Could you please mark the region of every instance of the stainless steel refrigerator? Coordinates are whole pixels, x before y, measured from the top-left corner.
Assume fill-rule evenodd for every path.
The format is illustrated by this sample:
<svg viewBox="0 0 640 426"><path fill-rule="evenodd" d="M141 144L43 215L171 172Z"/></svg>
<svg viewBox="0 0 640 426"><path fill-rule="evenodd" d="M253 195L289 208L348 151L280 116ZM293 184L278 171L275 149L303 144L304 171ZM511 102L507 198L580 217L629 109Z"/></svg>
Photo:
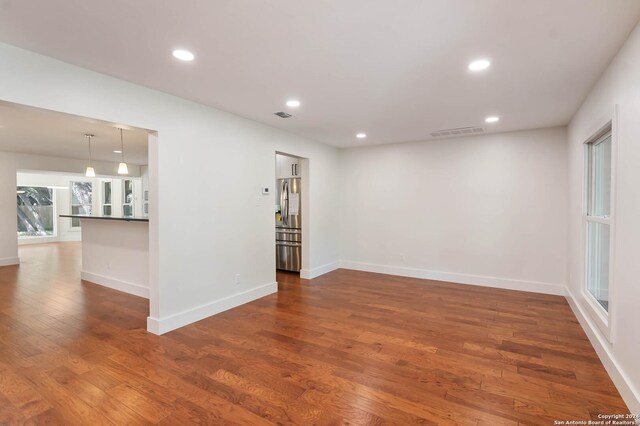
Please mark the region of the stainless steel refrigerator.
<svg viewBox="0 0 640 426"><path fill-rule="evenodd" d="M302 216L301 193L301 178L277 179L277 189L276 202L278 203L276 211L276 269L299 272L301 268L302 246Z"/></svg>

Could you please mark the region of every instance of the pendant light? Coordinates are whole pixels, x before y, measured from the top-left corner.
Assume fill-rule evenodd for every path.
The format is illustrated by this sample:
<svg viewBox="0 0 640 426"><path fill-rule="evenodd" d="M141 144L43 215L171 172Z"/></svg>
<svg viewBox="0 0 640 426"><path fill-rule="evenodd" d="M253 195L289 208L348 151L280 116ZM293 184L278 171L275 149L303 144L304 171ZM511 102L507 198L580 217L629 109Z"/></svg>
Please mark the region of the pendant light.
<svg viewBox="0 0 640 426"><path fill-rule="evenodd" d="M95 171L92 165L91 139L94 137L94 134L88 134L88 133L83 136L88 139L89 153L89 165L86 169L85 177L94 177L96 176Z"/></svg>
<svg viewBox="0 0 640 426"><path fill-rule="evenodd" d="M128 167L125 161L124 160L124 151L123 134L123 130L124 129L120 128L121 144L121 161L118 168L118 174L121 175L128 175Z"/></svg>

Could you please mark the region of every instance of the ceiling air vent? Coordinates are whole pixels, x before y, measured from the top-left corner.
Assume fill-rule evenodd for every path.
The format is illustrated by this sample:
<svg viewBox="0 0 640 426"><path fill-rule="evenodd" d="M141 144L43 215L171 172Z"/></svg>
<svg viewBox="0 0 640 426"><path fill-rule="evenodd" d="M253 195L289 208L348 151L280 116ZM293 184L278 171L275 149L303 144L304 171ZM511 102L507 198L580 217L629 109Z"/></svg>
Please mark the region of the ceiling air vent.
<svg viewBox="0 0 640 426"><path fill-rule="evenodd" d="M292 115L288 113L284 112L280 111L282 112L278 112L274 113L275 115L285 119L288 118L292 117Z"/></svg>
<svg viewBox="0 0 640 426"><path fill-rule="evenodd" d="M485 132L484 128L480 127L463 127L461 128L445 129L434 132L431 133L431 136L435 138L461 136L479 134Z"/></svg>

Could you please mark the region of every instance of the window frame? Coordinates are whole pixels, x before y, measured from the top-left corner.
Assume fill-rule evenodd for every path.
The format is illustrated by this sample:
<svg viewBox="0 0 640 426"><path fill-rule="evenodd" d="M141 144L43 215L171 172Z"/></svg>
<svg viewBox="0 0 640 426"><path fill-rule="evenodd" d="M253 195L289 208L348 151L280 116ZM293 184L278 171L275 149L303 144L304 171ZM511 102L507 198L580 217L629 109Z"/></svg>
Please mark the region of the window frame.
<svg viewBox="0 0 640 426"><path fill-rule="evenodd" d="M591 318L609 342L613 344L615 317L614 312L617 305L615 299L615 218L617 147L617 107L613 111L613 116L609 115L609 120L584 142L583 198L582 221L581 227L582 235L583 265L582 269L583 275L581 281L581 294ZM606 311L588 289L589 270L588 231L589 223L601 223L609 226L609 265L608 288L608 308ZM594 186L593 161L592 149L598 143L606 139L610 134L611 140L611 165L609 209L609 216L590 216L593 195L592 190Z"/></svg>
<svg viewBox="0 0 640 426"><path fill-rule="evenodd" d="M149 190L147 189L143 189L143 209L142 213L144 217L148 217L149 215Z"/></svg>
<svg viewBox="0 0 640 426"><path fill-rule="evenodd" d="M16 188L21 187L25 187L46 188L51 191L52 209L53 220L52 221L53 230L51 235L33 236L25 236L17 235L18 241L30 241L53 240L57 240L58 236L58 223L57 219L58 215L58 207L57 192L55 188L50 186L17 185Z"/></svg>
<svg viewBox="0 0 640 426"><path fill-rule="evenodd" d="M135 187L133 179L122 179L122 217L135 217ZM127 182L130 182L131 187L131 191L132 201L129 203L126 202L127 192L126 190ZM130 206L131 210L131 215L129 216L125 215L126 206Z"/></svg>
<svg viewBox="0 0 640 426"><path fill-rule="evenodd" d="M102 191L101 198L102 204L101 208L101 212L103 216L109 216L109 217L113 215L113 180L103 180L101 189ZM109 193L111 199L109 203L106 203L106 189L107 183L110 187L110 195ZM109 215L105 214L105 207L110 207L110 211Z"/></svg>
<svg viewBox="0 0 640 426"><path fill-rule="evenodd" d="M94 182L86 180L73 180L69 182L69 188L68 186L69 197L70 213L73 214L73 206L83 206L86 204L73 204L73 183L89 183L91 186L91 202L88 204L91 208L92 215L94 211L93 207L94 199ZM79 219L70 218L70 225L69 229L77 231L81 229L81 223ZM77 220L78 225L74 227L74 220Z"/></svg>

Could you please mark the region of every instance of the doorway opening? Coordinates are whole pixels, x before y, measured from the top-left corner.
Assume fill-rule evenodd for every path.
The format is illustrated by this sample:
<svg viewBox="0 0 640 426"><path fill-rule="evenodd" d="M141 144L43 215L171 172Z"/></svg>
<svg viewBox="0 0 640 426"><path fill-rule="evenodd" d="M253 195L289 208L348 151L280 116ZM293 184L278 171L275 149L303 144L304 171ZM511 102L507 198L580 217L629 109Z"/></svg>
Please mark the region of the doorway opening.
<svg viewBox="0 0 640 426"><path fill-rule="evenodd" d="M308 159L276 151L275 164L276 168L275 197L275 259L276 269L281 276L278 281L286 278L287 274L299 277L307 260L306 255L308 215L307 203L308 197L307 191L308 185L307 181Z"/></svg>
<svg viewBox="0 0 640 426"><path fill-rule="evenodd" d="M1 161L0 173L4 177L0 183L1 209L0 232L8 237L1 249L15 253L15 265L22 264L20 269L25 279L16 284L37 289L38 297L46 298L48 294L68 291L81 296L85 291L104 292L99 286L106 287L150 300L150 292L149 165L149 143L154 136L145 129L1 101L0 114L3 118L3 136L0 140ZM146 306L140 313L149 313L149 301L140 299L133 305ZM115 300L125 296L106 292Z"/></svg>

